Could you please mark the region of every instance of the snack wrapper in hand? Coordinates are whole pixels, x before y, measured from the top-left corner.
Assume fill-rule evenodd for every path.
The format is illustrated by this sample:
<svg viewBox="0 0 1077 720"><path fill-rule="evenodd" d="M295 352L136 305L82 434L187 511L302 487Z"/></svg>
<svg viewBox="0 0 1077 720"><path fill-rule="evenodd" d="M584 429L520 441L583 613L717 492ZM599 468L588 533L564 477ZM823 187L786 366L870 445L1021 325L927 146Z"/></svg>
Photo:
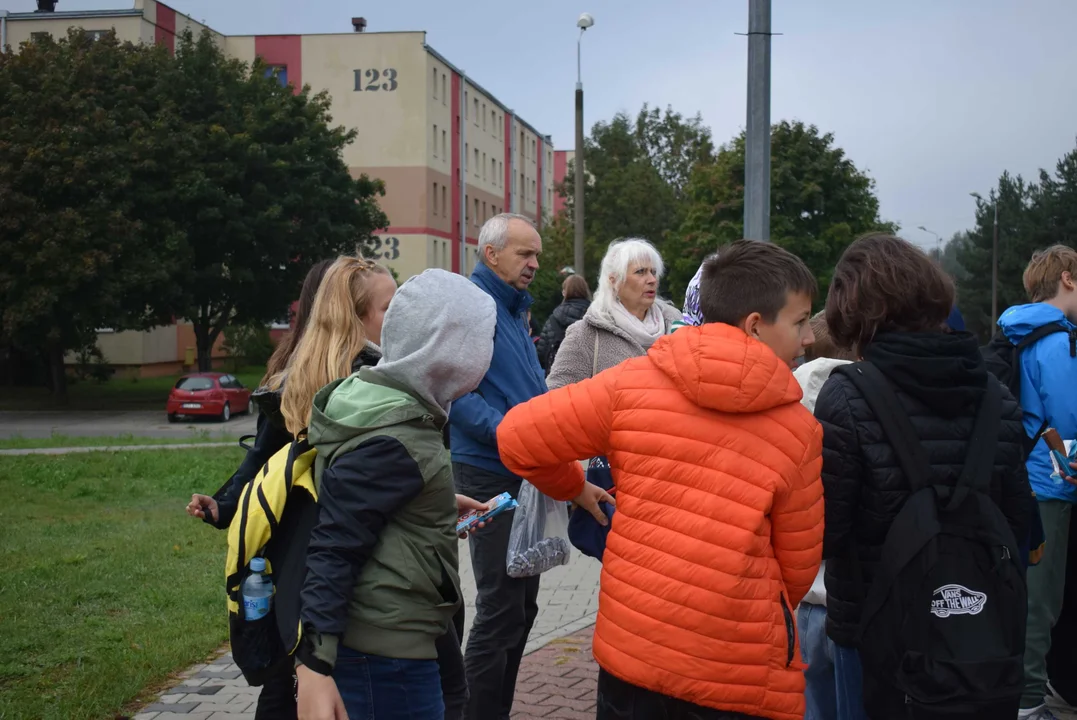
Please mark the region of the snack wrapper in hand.
<svg viewBox="0 0 1077 720"><path fill-rule="evenodd" d="M1046 431L1043 436L1048 448L1053 468L1052 479L1057 483L1064 483L1064 477L1073 477L1077 472L1070 467L1070 463L1077 462L1077 441L1071 440L1062 441L1056 429L1051 428Z"/></svg>

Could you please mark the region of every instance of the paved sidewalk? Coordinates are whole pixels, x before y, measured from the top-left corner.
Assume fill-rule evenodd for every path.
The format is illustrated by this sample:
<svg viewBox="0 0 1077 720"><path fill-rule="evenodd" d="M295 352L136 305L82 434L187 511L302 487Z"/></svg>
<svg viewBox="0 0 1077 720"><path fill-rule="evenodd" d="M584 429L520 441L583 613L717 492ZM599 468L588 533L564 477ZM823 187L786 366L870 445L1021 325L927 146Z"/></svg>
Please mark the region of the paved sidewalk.
<svg viewBox="0 0 1077 720"><path fill-rule="evenodd" d="M552 641L544 647L524 658L519 672L512 716L512 720L544 720L548 719L592 720L595 714L598 667L592 656L593 625L574 634Z"/></svg>
<svg viewBox="0 0 1077 720"><path fill-rule="evenodd" d="M575 552L569 564L542 575L538 615L526 649L528 654L521 667L516 705L521 714L514 713L513 718L592 718L597 669L590 657L590 634L597 610L600 563ZM229 654L225 653L209 664L196 665L183 673L181 683L166 691L157 700L134 716L136 720L253 720L259 688L249 688ZM474 617L475 586L467 544L462 540L460 547L461 583L467 610L465 641ZM578 706L590 702L590 714ZM590 699L583 698L587 686L591 689Z"/></svg>

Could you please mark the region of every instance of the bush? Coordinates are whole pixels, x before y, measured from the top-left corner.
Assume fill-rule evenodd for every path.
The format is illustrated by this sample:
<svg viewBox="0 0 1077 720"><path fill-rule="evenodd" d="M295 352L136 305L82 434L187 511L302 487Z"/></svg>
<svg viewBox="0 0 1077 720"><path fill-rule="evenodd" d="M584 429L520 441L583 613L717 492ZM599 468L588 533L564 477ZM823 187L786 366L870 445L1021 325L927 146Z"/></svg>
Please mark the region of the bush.
<svg viewBox="0 0 1077 720"><path fill-rule="evenodd" d="M234 372L243 364L254 365L266 365L274 350L274 346L268 328L261 323L246 325L231 326L226 332L222 350L232 359Z"/></svg>

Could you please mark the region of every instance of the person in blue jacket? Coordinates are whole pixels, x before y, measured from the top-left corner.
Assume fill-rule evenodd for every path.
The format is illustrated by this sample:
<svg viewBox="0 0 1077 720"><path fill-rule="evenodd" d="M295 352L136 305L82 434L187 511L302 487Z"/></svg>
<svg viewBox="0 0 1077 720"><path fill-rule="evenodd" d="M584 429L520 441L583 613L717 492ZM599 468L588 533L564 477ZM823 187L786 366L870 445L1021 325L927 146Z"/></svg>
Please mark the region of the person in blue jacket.
<svg viewBox="0 0 1077 720"><path fill-rule="evenodd" d="M500 214L487 221L480 231L478 248L480 260L470 279L495 300L497 315L491 366L476 391L452 402L449 417L454 480L459 493L475 497L493 497L506 491L516 498L522 481L507 470L500 460L495 433L506 411L547 391L545 376L530 336L527 315L533 299L527 291L536 274L543 242L531 221L522 215ZM468 542L477 587L476 614L465 653L465 667L470 696L467 720L500 720L510 716L518 670L527 639L537 614L538 577L515 579L507 577L506 558L513 514L509 513L495 517L482 533L471 536Z"/></svg>
<svg viewBox="0 0 1077 720"><path fill-rule="evenodd" d="M1024 274L1024 286L1032 303L1008 308L997 323L1009 340L1015 344L1038 328L1051 323L1061 325L1066 331L1047 335L1023 351L1020 356L1021 394L1025 430L1031 438L1046 425L1056 430L1064 441L1077 441L1077 260L1077 251L1060 244L1034 254ZM1077 499L1077 472L1072 468L1055 468L1044 441L1040 438L1027 461L1029 480L1037 497L1045 535L1044 553L1039 564L1028 568L1028 615L1025 658L1025 688L1019 717L1037 720L1051 720L1055 717L1046 706L1047 676L1046 658L1051 646L1051 632L1062 611L1072 508Z"/></svg>

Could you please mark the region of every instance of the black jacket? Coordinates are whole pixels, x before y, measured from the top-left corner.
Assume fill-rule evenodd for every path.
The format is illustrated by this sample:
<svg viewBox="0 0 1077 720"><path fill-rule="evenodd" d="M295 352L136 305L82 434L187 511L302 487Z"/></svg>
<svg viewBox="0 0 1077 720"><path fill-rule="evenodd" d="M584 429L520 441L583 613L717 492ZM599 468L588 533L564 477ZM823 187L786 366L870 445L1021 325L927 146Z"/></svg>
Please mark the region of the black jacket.
<svg viewBox="0 0 1077 720"><path fill-rule="evenodd" d="M540 364L548 373L553 364L554 359L560 346L564 339L568 327L583 318L590 304L586 299L575 298L562 302L551 314L544 326L536 347Z"/></svg>
<svg viewBox="0 0 1077 720"><path fill-rule="evenodd" d="M838 644L852 646L860 616L860 600L872 580L888 530L909 495L910 486L865 399L850 380L837 373L828 380L819 395L815 413L824 428L823 473L825 508L824 557L827 561L825 579L827 593L828 635ZM892 333L879 335L865 350L865 357L886 375L927 451L933 469L944 484L955 485L964 462L975 416L988 382L999 382L988 374L973 336L966 333ZM1002 510L1019 542L1027 531L1033 503L1024 462L1022 412L1011 394L1004 389L1002 422L996 449L991 494ZM854 547L865 585L858 584L852 563Z"/></svg>
<svg viewBox="0 0 1077 720"><path fill-rule="evenodd" d="M294 439L285 426L285 421L280 409L282 387L272 391L262 386L252 395L259 410L254 443L249 447L242 463L233 475L212 497L218 502L218 519L215 523L207 513L203 520L219 529L227 529L236 513L243 488L274 454ZM376 365L381 355L368 346L352 362L352 372L357 372L361 367Z"/></svg>

